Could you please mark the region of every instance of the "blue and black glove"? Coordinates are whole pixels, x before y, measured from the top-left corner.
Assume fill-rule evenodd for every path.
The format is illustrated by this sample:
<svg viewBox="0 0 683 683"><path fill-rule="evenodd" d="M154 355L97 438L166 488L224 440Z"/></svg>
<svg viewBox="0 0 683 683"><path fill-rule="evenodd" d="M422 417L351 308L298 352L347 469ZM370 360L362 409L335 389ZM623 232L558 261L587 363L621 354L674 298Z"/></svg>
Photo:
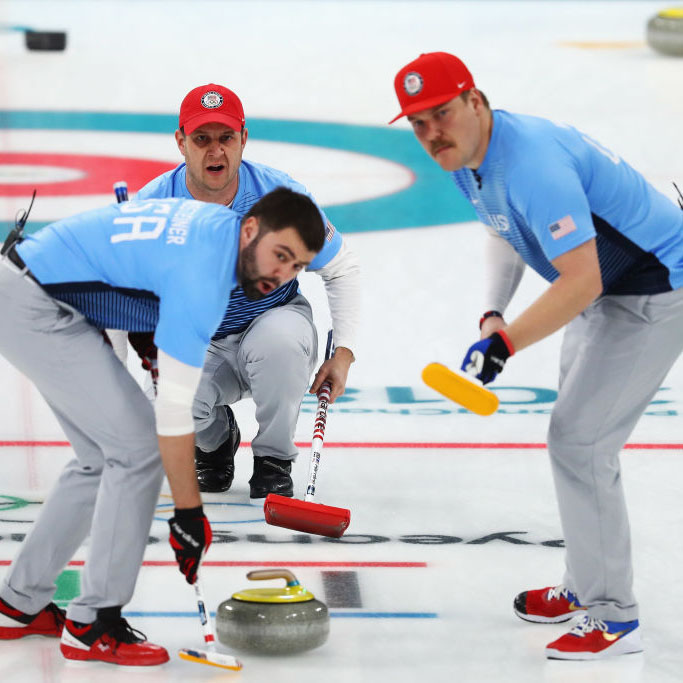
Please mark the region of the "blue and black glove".
<svg viewBox="0 0 683 683"><path fill-rule="evenodd" d="M503 370L506 360L516 352L505 332L499 330L486 339L482 339L471 346L466 354L461 367L462 371L475 376L484 384L490 383Z"/></svg>

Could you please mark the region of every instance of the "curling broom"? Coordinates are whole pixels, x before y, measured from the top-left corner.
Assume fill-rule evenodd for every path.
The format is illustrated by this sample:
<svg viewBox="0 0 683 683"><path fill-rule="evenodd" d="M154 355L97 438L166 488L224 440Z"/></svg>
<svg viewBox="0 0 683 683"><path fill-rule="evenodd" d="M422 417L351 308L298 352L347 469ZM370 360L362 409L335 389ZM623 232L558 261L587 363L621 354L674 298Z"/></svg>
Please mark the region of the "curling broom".
<svg viewBox="0 0 683 683"><path fill-rule="evenodd" d="M470 411L483 416L491 415L498 409L499 400L496 394L487 389L474 377L456 372L439 363L431 363L422 370L422 379L427 385L449 399L459 404Z"/></svg>
<svg viewBox="0 0 683 683"><path fill-rule="evenodd" d="M328 506L313 502L316 482L322 451L331 386L325 381L318 393L318 405L314 427L308 483L304 501L275 494L267 495L264 505L265 520L268 524L313 534L336 538L341 537L350 524L350 510L342 508ZM325 357L326 361L331 356L332 330L329 330Z"/></svg>
<svg viewBox="0 0 683 683"><path fill-rule="evenodd" d="M215 646L215 638L206 609L202 586L200 581L199 572L193 586L194 586L197 601L197 605L205 641L207 648L206 650L184 648L178 651L179 657L184 660L231 670L238 671L242 669L242 663L237 659L231 655L217 652Z"/></svg>

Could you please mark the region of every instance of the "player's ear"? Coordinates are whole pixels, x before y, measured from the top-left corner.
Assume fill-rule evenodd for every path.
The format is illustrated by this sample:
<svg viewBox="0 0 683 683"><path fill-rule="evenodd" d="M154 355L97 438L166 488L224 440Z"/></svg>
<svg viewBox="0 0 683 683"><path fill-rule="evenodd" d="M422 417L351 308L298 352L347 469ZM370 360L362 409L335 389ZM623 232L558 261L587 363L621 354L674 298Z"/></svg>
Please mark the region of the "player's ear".
<svg viewBox="0 0 683 683"><path fill-rule="evenodd" d="M243 150L245 146L248 138L248 130L246 127L242 129L241 136L241 144Z"/></svg>
<svg viewBox="0 0 683 683"><path fill-rule="evenodd" d="M242 248L248 246L255 238L258 234L259 230L259 226L257 218L253 216L250 216L242 221L240 233L240 244Z"/></svg>
<svg viewBox="0 0 683 683"><path fill-rule="evenodd" d="M185 154L185 137L181 130L175 130L175 139L179 150L184 157Z"/></svg>
<svg viewBox="0 0 683 683"><path fill-rule="evenodd" d="M484 105L483 100L480 93L476 88L472 88L469 92L468 101L474 109L477 112L484 109Z"/></svg>

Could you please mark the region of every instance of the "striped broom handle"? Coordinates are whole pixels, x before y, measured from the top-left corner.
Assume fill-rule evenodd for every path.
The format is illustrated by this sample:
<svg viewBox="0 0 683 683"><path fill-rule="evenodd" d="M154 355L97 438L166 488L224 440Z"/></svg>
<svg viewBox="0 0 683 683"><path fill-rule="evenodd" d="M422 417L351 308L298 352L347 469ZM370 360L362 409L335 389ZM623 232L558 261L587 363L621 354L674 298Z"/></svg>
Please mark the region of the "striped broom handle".
<svg viewBox="0 0 683 683"><path fill-rule="evenodd" d="M327 417L327 410L329 402L331 389L330 383L325 381L318 392L318 403L314 426L309 469L308 483L304 500L306 502L313 500L315 493L315 489L322 451ZM332 341L333 331L331 328L328 333L325 355L325 361L331 357L332 349Z"/></svg>

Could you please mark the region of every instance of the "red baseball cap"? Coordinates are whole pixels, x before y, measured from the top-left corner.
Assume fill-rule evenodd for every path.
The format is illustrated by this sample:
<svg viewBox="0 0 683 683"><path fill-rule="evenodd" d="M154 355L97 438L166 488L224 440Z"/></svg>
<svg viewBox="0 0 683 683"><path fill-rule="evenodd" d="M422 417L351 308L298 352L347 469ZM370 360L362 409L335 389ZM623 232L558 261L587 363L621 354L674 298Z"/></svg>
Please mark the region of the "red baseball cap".
<svg viewBox="0 0 683 683"><path fill-rule="evenodd" d="M404 116L437 106L453 99L465 91L475 87L473 77L465 65L459 58L444 52L424 53L401 69L395 77L394 86L402 111L388 123L392 123Z"/></svg>
<svg viewBox="0 0 683 683"><path fill-rule="evenodd" d="M193 89L186 95L181 104L179 118L179 127L183 129L185 134L189 134L205 123L222 123L239 132L245 124L245 118L242 103L236 94L227 88L214 84L207 84Z"/></svg>

